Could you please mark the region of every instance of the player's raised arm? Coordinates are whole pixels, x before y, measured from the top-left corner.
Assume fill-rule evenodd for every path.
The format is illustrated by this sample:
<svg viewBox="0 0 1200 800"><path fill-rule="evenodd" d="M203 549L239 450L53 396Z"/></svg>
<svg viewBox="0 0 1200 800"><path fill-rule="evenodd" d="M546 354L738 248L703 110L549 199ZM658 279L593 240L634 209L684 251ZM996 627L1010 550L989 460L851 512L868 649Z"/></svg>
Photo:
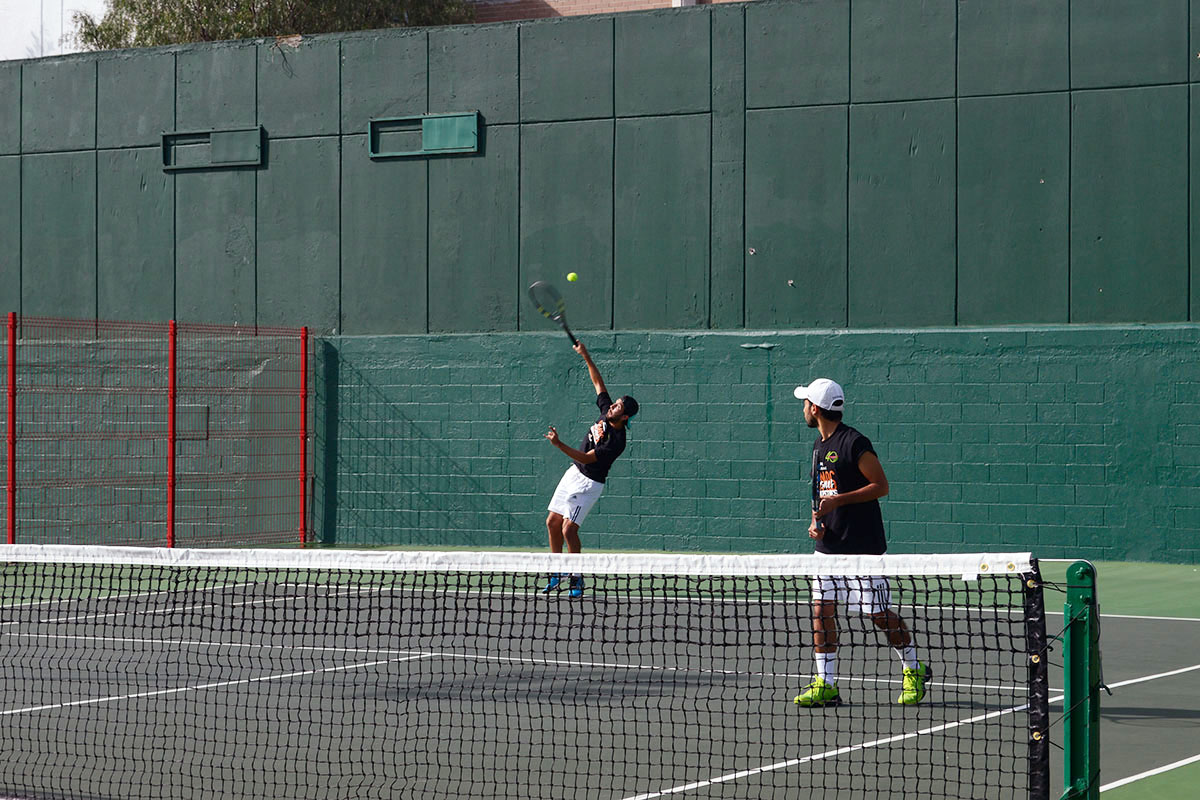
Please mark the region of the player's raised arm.
<svg viewBox="0 0 1200 800"><path fill-rule="evenodd" d="M594 448L585 452L572 447L561 441L554 426L550 426L544 437L548 440L561 451L573 460L584 465L595 463L597 459Z"/></svg>
<svg viewBox="0 0 1200 800"><path fill-rule="evenodd" d="M582 342L577 342L574 346L575 351L582 356L589 370L589 376L598 395L607 391L601 375Z"/></svg>

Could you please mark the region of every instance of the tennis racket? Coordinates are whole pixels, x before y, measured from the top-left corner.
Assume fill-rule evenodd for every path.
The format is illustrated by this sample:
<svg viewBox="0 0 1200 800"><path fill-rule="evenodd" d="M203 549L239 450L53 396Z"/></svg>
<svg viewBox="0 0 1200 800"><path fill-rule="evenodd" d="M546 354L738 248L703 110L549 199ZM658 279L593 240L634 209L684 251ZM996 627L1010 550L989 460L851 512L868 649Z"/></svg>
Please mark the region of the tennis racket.
<svg viewBox="0 0 1200 800"><path fill-rule="evenodd" d="M537 281L529 287L528 292L531 299L541 314L560 325L574 346L579 343L573 335L568 326L565 313L565 304L559 292L550 284L544 281Z"/></svg>
<svg viewBox="0 0 1200 800"><path fill-rule="evenodd" d="M820 472L817 454L817 450L814 446L813 453L811 474L812 486L812 511L815 513L819 509L820 497L819 485L820 477ZM815 523L816 530L819 532L824 532L824 524L820 518L816 518Z"/></svg>

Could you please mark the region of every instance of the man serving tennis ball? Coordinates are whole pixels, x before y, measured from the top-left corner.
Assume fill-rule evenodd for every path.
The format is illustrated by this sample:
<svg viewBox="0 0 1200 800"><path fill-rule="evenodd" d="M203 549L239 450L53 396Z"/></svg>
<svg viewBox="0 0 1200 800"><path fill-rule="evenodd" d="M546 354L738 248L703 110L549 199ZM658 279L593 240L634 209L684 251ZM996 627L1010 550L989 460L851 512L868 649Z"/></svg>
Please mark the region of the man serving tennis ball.
<svg viewBox="0 0 1200 800"><path fill-rule="evenodd" d="M553 425L544 437L575 462L563 474L548 507L549 514L546 521L551 553L562 553L564 541L570 553L581 553L581 544L578 533L580 526L602 492L611 466L626 448L626 429L630 418L638 413L639 405L629 394L613 402L610 397L600 374L584 345L580 342L573 347L584 359L596 393L596 403L601 413L600 419L592 425L579 449L572 448L561 441ZM571 597L580 597L585 584L581 575L571 574L569 584ZM541 593L547 593L561 588L564 574L553 574Z"/></svg>
<svg viewBox="0 0 1200 800"><path fill-rule="evenodd" d="M869 439L841 421L845 402L843 388L831 380L822 378L794 389L794 396L802 401L806 425L820 431L812 452L812 513L809 536L816 541L816 553L880 555L887 550L879 499L890 491L885 473ZM902 619L890 609L890 588L886 577L822 577L815 578L812 593L812 617L817 675L793 702L805 707L840 705L842 696L837 685L838 628L835 614L839 602L846 604L849 610L869 616L875 626L884 632L903 665L902 690L896 702L907 705L919 703L925 696L927 683L932 680L932 671L918 660L911 635Z"/></svg>

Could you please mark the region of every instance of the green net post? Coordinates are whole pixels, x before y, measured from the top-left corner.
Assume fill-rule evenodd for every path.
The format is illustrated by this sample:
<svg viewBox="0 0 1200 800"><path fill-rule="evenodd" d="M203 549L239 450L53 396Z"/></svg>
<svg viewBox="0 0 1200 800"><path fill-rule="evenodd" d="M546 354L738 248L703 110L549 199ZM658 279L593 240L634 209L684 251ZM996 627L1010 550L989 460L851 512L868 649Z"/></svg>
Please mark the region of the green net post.
<svg viewBox="0 0 1200 800"><path fill-rule="evenodd" d="M1099 655L1099 625L1095 568L1088 562L1080 561L1072 564L1067 571L1067 588L1065 610L1064 650L1065 668L1064 715L1064 778L1065 790L1061 800L1099 800L1099 719L1101 678Z"/></svg>

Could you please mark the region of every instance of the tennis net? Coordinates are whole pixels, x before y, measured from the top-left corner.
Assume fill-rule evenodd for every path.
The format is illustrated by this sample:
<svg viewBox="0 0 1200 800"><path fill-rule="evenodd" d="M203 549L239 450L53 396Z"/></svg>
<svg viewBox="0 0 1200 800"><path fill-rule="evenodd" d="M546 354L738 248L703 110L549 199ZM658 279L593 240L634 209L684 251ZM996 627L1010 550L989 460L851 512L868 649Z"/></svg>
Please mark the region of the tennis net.
<svg viewBox="0 0 1200 800"><path fill-rule="evenodd" d="M1049 791L1045 620L1037 564L1027 554L849 557L367 552L284 550L190 550L21 545L3 547L0 693L0 796L8 798L432 798L793 798L797 797L1046 798ZM839 706L802 707L792 702L813 675L813 588L820 576L886 576L887 585L837 605ZM902 661L869 615L883 602L905 622L918 656L934 675L921 704L901 706ZM540 590L564 565L584 578L582 596Z"/></svg>

